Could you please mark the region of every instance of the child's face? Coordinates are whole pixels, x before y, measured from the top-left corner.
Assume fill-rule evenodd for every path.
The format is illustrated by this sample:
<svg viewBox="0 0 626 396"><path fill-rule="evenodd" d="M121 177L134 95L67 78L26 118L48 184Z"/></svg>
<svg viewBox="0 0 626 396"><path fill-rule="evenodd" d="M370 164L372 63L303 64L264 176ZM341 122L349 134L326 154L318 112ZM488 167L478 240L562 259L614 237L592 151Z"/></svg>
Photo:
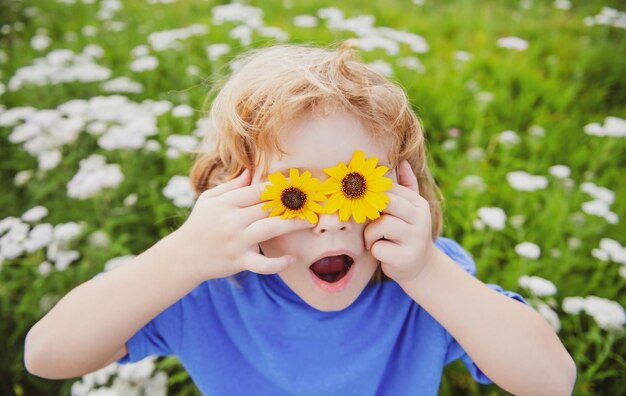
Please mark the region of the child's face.
<svg viewBox="0 0 626 396"><path fill-rule="evenodd" d="M285 283L302 299L311 306L319 310L328 311L342 310L352 304L367 285L379 264L369 251L365 249L364 238L364 230L370 219L358 225L351 216L349 222L341 222L337 213L319 215L319 222L312 228L293 232L271 239L260 244L262 250L267 257L275 257L289 255L296 258L296 262L278 274ZM298 118L281 132L281 144L287 154L280 158L274 157L269 166L269 174L282 170L288 176L290 168L298 168L301 173L308 170L322 182L328 177L322 170L335 166L340 162L348 164L356 150L360 149L369 157L375 156L379 159L378 165L389 165L386 145L373 139L358 118L346 112L335 112L326 117L313 114ZM349 266L345 265L346 275L334 282L327 282L318 277L310 267L317 261L325 257L335 257L325 259L336 264L349 263L348 255L354 262ZM253 176L253 183L260 182L260 173L257 169ZM395 171L391 171L386 175L397 181Z"/></svg>

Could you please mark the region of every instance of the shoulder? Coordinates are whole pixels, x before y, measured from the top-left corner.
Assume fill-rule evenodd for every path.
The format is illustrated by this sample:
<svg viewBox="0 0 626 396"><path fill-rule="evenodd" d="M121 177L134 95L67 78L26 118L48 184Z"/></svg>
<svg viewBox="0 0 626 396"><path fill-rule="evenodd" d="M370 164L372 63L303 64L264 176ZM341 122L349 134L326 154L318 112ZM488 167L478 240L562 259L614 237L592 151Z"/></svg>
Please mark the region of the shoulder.
<svg viewBox="0 0 626 396"><path fill-rule="evenodd" d="M474 260L470 253L462 247L459 243L452 239L440 236L435 241L435 246L442 251L469 273L474 276L476 275L476 265Z"/></svg>

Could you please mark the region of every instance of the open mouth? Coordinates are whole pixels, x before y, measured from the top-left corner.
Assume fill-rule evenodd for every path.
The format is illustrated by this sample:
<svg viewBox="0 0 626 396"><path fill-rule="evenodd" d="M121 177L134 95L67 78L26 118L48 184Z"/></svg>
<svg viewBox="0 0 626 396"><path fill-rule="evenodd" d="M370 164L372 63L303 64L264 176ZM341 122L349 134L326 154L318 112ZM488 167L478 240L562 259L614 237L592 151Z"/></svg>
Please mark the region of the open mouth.
<svg viewBox="0 0 626 396"><path fill-rule="evenodd" d="M336 256L327 256L315 262L309 267L314 274L320 279L329 283L335 283L344 277L350 269L354 261L349 255L338 255Z"/></svg>

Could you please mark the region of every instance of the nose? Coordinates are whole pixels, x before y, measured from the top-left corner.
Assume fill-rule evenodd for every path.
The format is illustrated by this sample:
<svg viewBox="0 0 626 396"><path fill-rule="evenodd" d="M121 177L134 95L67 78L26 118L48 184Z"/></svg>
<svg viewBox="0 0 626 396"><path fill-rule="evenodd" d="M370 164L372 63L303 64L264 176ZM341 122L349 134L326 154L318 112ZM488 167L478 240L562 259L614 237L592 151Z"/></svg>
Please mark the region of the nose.
<svg viewBox="0 0 626 396"><path fill-rule="evenodd" d="M344 222L340 221L339 218L338 213L334 213L332 214L318 214L318 222L313 229L314 233L319 235L324 234L330 232L343 232L348 231L352 229L352 221Z"/></svg>

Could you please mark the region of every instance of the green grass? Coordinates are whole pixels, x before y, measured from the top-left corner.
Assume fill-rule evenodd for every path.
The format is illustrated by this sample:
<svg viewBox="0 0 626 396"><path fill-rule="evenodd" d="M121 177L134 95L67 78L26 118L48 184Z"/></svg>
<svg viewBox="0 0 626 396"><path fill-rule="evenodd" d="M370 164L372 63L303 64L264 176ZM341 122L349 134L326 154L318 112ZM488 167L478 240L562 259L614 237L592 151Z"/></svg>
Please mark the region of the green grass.
<svg viewBox="0 0 626 396"><path fill-rule="evenodd" d="M405 88L426 129L432 170L446 197L444 235L455 238L475 256L480 280L528 295L517 283L521 275L536 275L553 281L559 290L554 297L562 326L559 336L579 366L575 395L620 394L626 387L626 346L623 335L602 331L588 315L570 316L559 308L564 297L595 295L626 305L626 280L617 274L621 264L597 260L590 254L602 238L612 238L626 245L622 224L626 215L626 142L625 138L588 136L582 127L610 116L626 118L626 30L607 26L585 26L583 18L598 14L604 5L625 11L623 2L575 1L570 10L555 9L550 1L534 1L530 9L521 8L519 1L428 1L421 7L409 1L360 2L292 1L287 9L280 0L248 3L263 8L265 25L278 27L290 33L290 42L325 45L355 36L352 32L327 29L323 22L316 28L296 28L291 21L295 15L314 14L322 7L339 6L347 17L375 15L375 24L422 35L431 47L426 54L416 54L427 70L422 74L396 65L396 58L414 55L404 44L396 57L379 50L360 53L365 62L384 59L395 67L391 79ZM189 211L175 206L160 193L172 175L187 175L191 158L169 159L163 152L140 154L132 150L102 151L92 135L82 134L76 142L63 147L61 165L46 173L36 173L28 184L17 188L12 181L17 171L37 168L37 159L8 140L13 128L0 126L0 217L17 216L36 205L46 206L51 213L42 221L54 224L83 220L88 228L75 245L82 257L65 271L42 277L36 269L45 256L42 250L4 262L0 275L0 394L68 394L72 381L45 381L27 374L22 367L24 334L46 312L40 308L42 299L54 301L98 272L108 259L125 254L138 254L182 224ZM133 101L166 100L200 109L211 85L228 71L227 61L248 48L228 36L235 23L211 25L211 9L219 2L179 1L174 4L149 6L146 1L126 2L113 19L127 24L123 31L110 31L97 17L98 4L63 5L52 1L0 2L0 26L19 26L0 35L0 49L7 54L7 63L0 63L0 81L6 86L16 71L56 48L80 52L88 44L99 44L106 54L96 62L112 70L112 78L125 75L145 85L143 93L126 95ZM65 185L77 171L79 161L93 153L103 154L109 163L121 164L125 178L120 187L83 201L68 198ZM0 103L8 109L25 105L50 110L72 99L104 95L97 82L25 87L0 95ZM210 33L181 40L182 51L150 52L160 60L158 69L137 74L129 70L132 48L146 43L150 32L186 27L194 23L209 24ZM476 384L458 360L445 370L440 394L505 395L497 386ZM601 218L581 213L581 204L592 199L579 188L585 180L613 190L616 198L610 209L621 217L621 223L611 224ZM479 207L498 206L510 217L523 214L525 221L519 230L508 225L503 231L474 229L473 222ZM515 191L506 181L506 173L518 170L549 177L548 188L533 192ZM170 374L170 394L198 394L175 358L160 360L159 367ZM157 140L164 146L169 134L190 134L198 117L178 119L167 113L159 118ZM543 250L539 260L524 259L516 254L513 246L524 241L536 242ZM569 166L574 186L569 190L548 174L548 167L558 164ZM529 40L528 50L520 52L496 47L497 39L513 35ZM100 229L113 237L110 248L102 250L85 243L89 233ZM482 176L487 188L481 192L459 189L459 182L468 174ZM232 51L211 64L205 50L212 43L230 43ZM30 40L42 28L53 41L43 53L30 48ZM504 130L516 130L521 140L517 146L505 147L497 142L497 135ZM454 149L444 150L442 144L453 127L461 131ZM472 53L472 59L462 64L453 58L455 50ZM493 93L493 100L484 106L476 101L477 92ZM122 200L132 192L140 197L135 207L125 207ZM255 34L251 47L270 45L274 41ZM545 128L545 136L537 139L528 132L533 124ZM91 38L80 34L84 25L94 25L99 33ZM482 159L471 159L467 151L478 147L485 150ZM185 72L189 64L199 67L200 76L190 76ZM576 250L567 246L570 237L582 241ZM559 258L550 254L551 249L559 249Z"/></svg>

